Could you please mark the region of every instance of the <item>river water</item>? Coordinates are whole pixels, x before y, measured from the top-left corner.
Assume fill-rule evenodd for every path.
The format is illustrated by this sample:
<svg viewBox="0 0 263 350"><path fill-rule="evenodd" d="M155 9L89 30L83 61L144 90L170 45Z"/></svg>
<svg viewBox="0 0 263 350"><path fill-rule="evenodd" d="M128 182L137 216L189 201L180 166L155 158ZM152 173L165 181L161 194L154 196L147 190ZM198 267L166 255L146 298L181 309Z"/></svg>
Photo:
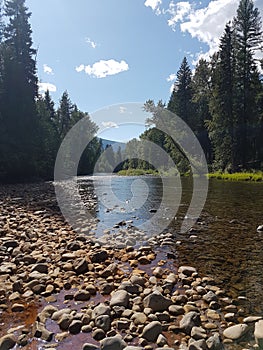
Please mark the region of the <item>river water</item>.
<svg viewBox="0 0 263 350"><path fill-rule="evenodd" d="M211 276L234 297L243 296L248 298L248 311L256 315L263 315L263 233L256 232L257 227L263 223L263 183L227 182L216 180L210 180L207 199L201 215L191 231L184 234L180 233L180 225L187 212L193 191L191 179L183 178L181 184L179 179L175 180L170 179L164 184L159 177L139 177L96 176L80 178L80 186L85 189L94 186L98 201L97 209L95 214L98 219L98 232L110 229L122 220L131 221L133 225L152 234L159 233L164 230L175 234L182 243L174 246L179 263L195 266L201 274ZM165 191L165 203L162 203ZM201 186L199 191L203 191Z"/></svg>

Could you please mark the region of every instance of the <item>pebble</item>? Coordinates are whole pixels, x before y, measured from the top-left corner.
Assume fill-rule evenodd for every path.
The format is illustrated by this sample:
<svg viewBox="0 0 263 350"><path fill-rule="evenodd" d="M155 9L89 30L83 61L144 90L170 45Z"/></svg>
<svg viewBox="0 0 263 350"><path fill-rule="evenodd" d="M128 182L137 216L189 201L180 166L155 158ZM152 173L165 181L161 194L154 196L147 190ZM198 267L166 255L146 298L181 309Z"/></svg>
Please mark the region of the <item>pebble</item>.
<svg viewBox="0 0 263 350"><path fill-rule="evenodd" d="M247 324L240 324L236 325L226 328L223 333L224 336L229 339L235 340L240 338L246 334L248 330L249 329Z"/></svg>

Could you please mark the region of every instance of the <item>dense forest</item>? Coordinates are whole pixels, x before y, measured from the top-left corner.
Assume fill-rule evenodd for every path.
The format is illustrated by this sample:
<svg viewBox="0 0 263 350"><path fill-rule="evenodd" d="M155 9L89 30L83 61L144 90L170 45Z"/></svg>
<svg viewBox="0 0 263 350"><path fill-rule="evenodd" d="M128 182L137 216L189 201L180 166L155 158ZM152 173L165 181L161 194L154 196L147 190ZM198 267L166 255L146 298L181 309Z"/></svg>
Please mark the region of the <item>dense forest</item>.
<svg viewBox="0 0 263 350"><path fill-rule="evenodd" d="M167 104L160 101L155 104L153 100L148 100L143 107L153 116L147 120L148 129L140 136L140 140L134 139L127 143L124 156L120 148L117 153L110 150L101 158L102 171L110 171L111 165L126 157L126 161L121 163L115 170L134 168L152 169L151 160L159 156L146 154L149 150L142 145L142 139L154 142L171 157L181 172L187 172L189 168L189 161L174 141L166 134L158 129L160 121L159 109L166 109L186 122L196 135L203 149L211 171L216 170L231 172L253 169L262 169L263 157L263 82L262 78L263 60L257 59L257 54L262 48L262 24L259 12L252 0L240 0L236 15L231 22L227 23L221 37L218 51L208 60L200 59L193 73L186 58L183 58L171 96ZM0 181L18 181L38 179L52 179L57 151L65 135L76 122L85 117L89 119L89 137L95 135L98 129L95 123L71 101L67 91L64 92L56 108L48 90L43 96L38 91L38 80L36 66L36 51L33 47L32 38L32 31L29 21L31 15L25 4L25 0L6 0L3 5L0 0ZM79 174L91 173L102 150L100 141L95 137L82 155L79 167ZM172 128L176 128L176 123L171 116L170 124ZM129 154L134 154L134 148L139 158L129 158Z"/></svg>
<svg viewBox="0 0 263 350"><path fill-rule="evenodd" d="M7 0L4 4L0 3L0 181L18 181L46 179L52 179L56 155L62 140L70 128L79 120L85 117L89 118L88 114L80 111L76 105L72 103L67 91L64 92L56 109L48 90L44 95L38 94L38 80L36 69L36 51L32 46L32 32L29 20L31 14L25 5L25 0ZM93 168L101 147L99 142L95 137L82 156L79 168L79 173L90 173ZM97 130L95 123L90 120L89 136L95 134Z"/></svg>
<svg viewBox="0 0 263 350"><path fill-rule="evenodd" d="M256 52L262 51L262 23L258 9L254 7L253 0L241 0L238 7L236 16L231 22L227 23L220 39L219 50L208 60L200 59L193 73L185 57L177 73L177 79L167 105L160 101L155 105L151 99L145 103L145 110L151 112L153 116L147 121L152 127L144 132L140 137L156 143L170 155L181 172L187 172L189 168L189 162L169 136L157 129L160 119L158 115L158 107L165 108L178 116L189 125L197 137L203 149L211 171L216 170L232 172L256 169L262 169L263 163L263 82L262 78L263 60L256 59ZM146 169L151 168L151 159L147 162L134 159L128 160L123 164L123 168L141 168ZM126 153L136 148L143 159L145 151L139 140L133 140L127 144ZM175 127L175 120L170 119L171 128ZM153 153L153 159L157 156Z"/></svg>

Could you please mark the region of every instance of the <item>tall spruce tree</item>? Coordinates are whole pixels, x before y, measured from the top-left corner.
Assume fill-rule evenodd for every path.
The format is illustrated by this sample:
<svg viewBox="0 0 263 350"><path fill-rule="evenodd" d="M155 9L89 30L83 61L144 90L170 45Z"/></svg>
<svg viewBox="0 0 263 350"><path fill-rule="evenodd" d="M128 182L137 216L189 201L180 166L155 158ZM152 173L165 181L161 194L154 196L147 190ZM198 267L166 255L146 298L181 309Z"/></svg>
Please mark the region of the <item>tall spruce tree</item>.
<svg viewBox="0 0 263 350"><path fill-rule="evenodd" d="M185 56L182 62L180 68L177 73L177 79L167 107L168 110L174 113L187 123L194 131L196 128L195 122L193 116L193 109L192 100L193 94L191 82L192 82L192 73L186 58Z"/></svg>
<svg viewBox="0 0 263 350"><path fill-rule="evenodd" d="M232 171L237 170L236 137L235 133L236 123L234 112L234 94L233 90L235 62L233 43L234 40L233 31L229 22L225 27L224 33L220 40L220 50L217 58L218 60L212 75L212 95L210 101L210 110L212 118L208 123L208 128L214 151L214 163L215 169Z"/></svg>
<svg viewBox="0 0 263 350"><path fill-rule="evenodd" d="M239 152L239 161L243 169L253 167L253 154L255 154L255 132L259 118L257 111L256 97L260 88L259 74L257 70L256 62L254 56L255 51L262 45L262 24L259 11L254 5L253 0L241 0L238 7L236 16L234 20L234 25L236 40L236 83L235 87L237 95L236 111L237 115L238 131L238 141L237 145Z"/></svg>
<svg viewBox="0 0 263 350"><path fill-rule="evenodd" d="M3 31L4 37L2 45L2 99L5 101L1 108L3 125L5 132L4 153L5 157L2 160L7 178L21 179L35 175L34 174L36 162L35 146L37 141L34 136L34 131L36 127L36 115L35 100L37 96L37 83L35 59L35 55L36 51L32 48L31 27L29 23L30 14L25 5L25 0L9 0L5 2L4 12L6 19L6 24Z"/></svg>

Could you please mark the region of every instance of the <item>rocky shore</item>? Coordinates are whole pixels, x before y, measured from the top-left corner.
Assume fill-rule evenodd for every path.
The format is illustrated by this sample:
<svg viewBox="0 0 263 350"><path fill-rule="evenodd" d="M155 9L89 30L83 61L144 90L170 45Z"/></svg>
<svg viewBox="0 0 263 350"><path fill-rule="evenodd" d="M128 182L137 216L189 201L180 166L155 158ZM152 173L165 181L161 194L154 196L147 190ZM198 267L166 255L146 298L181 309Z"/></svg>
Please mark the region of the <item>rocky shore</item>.
<svg viewBox="0 0 263 350"><path fill-rule="evenodd" d="M248 349L263 346L263 321L260 316L247 315L244 307L245 297L241 296L233 300L211 277L201 276L195 268L190 266L181 266L176 259L176 242L172 234L167 233L153 239L149 243L139 247L130 245L120 248L110 246L110 239L104 245L91 239L85 234L76 234L63 219L57 206L52 183L43 184L13 185L0 187L0 202L1 206L0 225L0 350L13 349L23 349L130 350L149 349L168 350L172 349L193 350ZM95 204L90 193L89 203L94 208Z"/></svg>

